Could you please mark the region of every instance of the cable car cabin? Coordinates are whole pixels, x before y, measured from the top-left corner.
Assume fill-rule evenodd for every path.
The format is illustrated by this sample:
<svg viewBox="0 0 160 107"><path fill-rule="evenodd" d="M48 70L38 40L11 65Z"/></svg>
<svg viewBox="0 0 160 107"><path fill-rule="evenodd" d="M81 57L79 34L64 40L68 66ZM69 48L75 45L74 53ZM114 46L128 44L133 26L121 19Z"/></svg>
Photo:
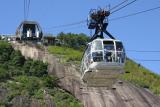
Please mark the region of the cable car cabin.
<svg viewBox="0 0 160 107"><path fill-rule="evenodd" d="M125 62L125 51L122 42L118 40L110 39L96 39L94 40L88 44L88 45L83 56L82 62L81 65L81 69L82 79L86 82L87 82L89 86L95 86L93 85L100 86L108 86L112 85L120 74L123 73L123 69Z"/></svg>
<svg viewBox="0 0 160 107"><path fill-rule="evenodd" d="M40 26L37 22L33 21L23 21L19 26L17 29L16 34L18 40L41 40L43 35L42 30Z"/></svg>

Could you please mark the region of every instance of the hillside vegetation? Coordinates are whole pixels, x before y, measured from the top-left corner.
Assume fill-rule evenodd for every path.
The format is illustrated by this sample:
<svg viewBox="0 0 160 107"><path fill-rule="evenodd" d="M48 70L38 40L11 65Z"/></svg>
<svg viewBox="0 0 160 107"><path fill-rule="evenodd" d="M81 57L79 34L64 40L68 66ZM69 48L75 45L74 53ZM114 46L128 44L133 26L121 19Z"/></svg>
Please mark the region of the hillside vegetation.
<svg viewBox="0 0 160 107"><path fill-rule="evenodd" d="M121 78L134 84L141 87L146 88L152 91L154 94L159 95L160 95L160 75L154 73L148 70L142 66L134 62L133 60L127 59L126 63L124 68L126 73L121 76ZM75 40L73 39L77 38L75 34L66 34L62 33L60 34L62 42L65 42L65 45L59 46L49 46L48 49L49 52L55 55L57 55L61 57L67 62L74 61L79 62L79 64L80 64L83 52L84 48L80 48L82 46L80 46L81 44L78 45L74 44L74 42L71 44L67 41L70 40L65 38L70 38L71 40ZM88 41L88 37L87 39L86 37L84 41ZM75 45L78 47L76 48L72 47ZM80 41L83 41L84 37L83 39ZM84 43L83 46L84 47ZM79 50L78 48L79 47Z"/></svg>
<svg viewBox="0 0 160 107"><path fill-rule="evenodd" d="M141 64L136 64L133 60L127 59L127 61L125 67L126 68L124 68L127 73L126 73L121 77L125 80L129 81L134 84L144 88L146 88L152 91L154 94L159 95L160 95L160 75L156 74L140 65Z"/></svg>
<svg viewBox="0 0 160 107"><path fill-rule="evenodd" d="M66 34L62 32L58 34L57 38L60 40L62 45L66 47L72 48L78 50L83 51L84 47L85 49L86 44L89 40L89 37L82 33L79 34L69 33Z"/></svg>
<svg viewBox="0 0 160 107"><path fill-rule="evenodd" d="M10 43L0 41L0 92L4 91L0 97L0 107L6 107L14 105L14 100L16 102L15 103L19 103L16 99L20 97L22 102L23 97L24 98L29 100L25 100L23 107L24 106L25 107L25 103L28 101L27 105L33 101L31 100L40 102L40 106L42 107L46 107L45 100L46 102L46 97L49 96L49 97L54 104L58 107L82 107L82 106L73 96L61 89L60 88L57 83L58 82L58 78L53 75L52 76L48 75L47 71L47 67L48 65L40 61L34 61L31 59L27 59L27 60L21 55L20 51L14 51Z"/></svg>
<svg viewBox="0 0 160 107"><path fill-rule="evenodd" d="M63 57L64 61L67 62L73 61L78 62L80 62L82 54L82 52L71 48L66 47L54 46L48 46L48 51L53 54L56 55Z"/></svg>
<svg viewBox="0 0 160 107"><path fill-rule="evenodd" d="M160 95L160 77L159 75L152 72L148 70L142 66L141 66L133 61L134 60L127 59L126 63L124 68L126 73L122 75L122 77L121 78L134 84L141 87L146 88L147 88L157 95ZM55 55L57 55L61 57L67 62L75 61L80 63L82 56L82 54L83 52L69 48L65 47L53 46L49 46L48 48L49 52Z"/></svg>

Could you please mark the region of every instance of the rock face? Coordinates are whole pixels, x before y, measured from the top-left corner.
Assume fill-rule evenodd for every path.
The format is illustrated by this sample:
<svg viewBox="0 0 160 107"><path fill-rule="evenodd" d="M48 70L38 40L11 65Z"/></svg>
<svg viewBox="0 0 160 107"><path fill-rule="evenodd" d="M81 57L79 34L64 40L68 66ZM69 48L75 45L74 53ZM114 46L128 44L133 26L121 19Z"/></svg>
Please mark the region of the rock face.
<svg viewBox="0 0 160 107"><path fill-rule="evenodd" d="M21 51L22 55L23 55L27 58L32 58L36 60L41 60L48 63L49 64L48 69L49 74L53 74L57 75L60 79L59 85L64 89L69 92L71 93L79 100L83 103L85 107L160 107L160 97L154 95L150 92L147 90L140 88L137 87L129 83L125 82L123 82L123 84L118 83L118 82L114 84L114 88L113 89L109 89L106 87L88 87L81 81L80 76L79 69L75 66L71 64L61 64L58 58L44 51L34 48L36 47L31 47L27 45L21 45L17 43L13 45L14 49L19 50Z"/></svg>

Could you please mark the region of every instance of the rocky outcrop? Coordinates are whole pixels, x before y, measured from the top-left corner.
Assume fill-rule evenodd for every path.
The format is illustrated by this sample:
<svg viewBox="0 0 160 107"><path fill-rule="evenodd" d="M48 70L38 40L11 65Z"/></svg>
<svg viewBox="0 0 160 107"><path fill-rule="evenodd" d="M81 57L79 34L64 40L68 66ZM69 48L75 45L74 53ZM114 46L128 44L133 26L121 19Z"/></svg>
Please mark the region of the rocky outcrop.
<svg viewBox="0 0 160 107"><path fill-rule="evenodd" d="M59 58L58 58L50 54L46 51L45 50L43 51L36 48L32 46L32 47L27 45L23 45L16 43L17 44L13 44L14 49L19 50L20 50L23 55L27 58L31 58L37 60L41 60L49 64L48 68L48 72L51 74L56 74L59 79L59 85L67 91L71 93L79 100L83 103L85 107L159 107L160 105L160 99L159 97L154 95L149 91L148 90L137 87L129 83L125 82L122 83L124 84L115 83L113 89L109 89L106 87L88 87L82 82L80 78L80 74L78 69L76 65L70 64L61 64Z"/></svg>
<svg viewBox="0 0 160 107"><path fill-rule="evenodd" d="M8 93L6 89L0 88L0 103L4 104L3 103L5 102L7 94Z"/></svg>

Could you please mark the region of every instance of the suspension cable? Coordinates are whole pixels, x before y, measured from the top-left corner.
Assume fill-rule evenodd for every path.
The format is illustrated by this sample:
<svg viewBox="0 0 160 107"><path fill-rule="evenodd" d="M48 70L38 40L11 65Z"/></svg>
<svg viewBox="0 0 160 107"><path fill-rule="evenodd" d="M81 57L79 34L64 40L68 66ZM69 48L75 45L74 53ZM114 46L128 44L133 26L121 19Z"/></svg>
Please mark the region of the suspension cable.
<svg viewBox="0 0 160 107"><path fill-rule="evenodd" d="M151 11L153 11L159 9L160 9L160 6L153 8L141 11L134 13L126 15L123 16L110 19L110 21L117 20L125 18L132 16L138 15L144 13Z"/></svg>
<svg viewBox="0 0 160 107"><path fill-rule="evenodd" d="M134 0L129 3L111 12L111 14L112 14L128 6L132 4L138 0Z"/></svg>
<svg viewBox="0 0 160 107"><path fill-rule="evenodd" d="M27 20L29 15L30 5L30 0L24 0L24 20Z"/></svg>
<svg viewBox="0 0 160 107"><path fill-rule="evenodd" d="M30 7L30 0L28 0L28 4L26 5L28 5L27 10L27 19L29 17L29 13Z"/></svg>
<svg viewBox="0 0 160 107"><path fill-rule="evenodd" d="M53 29L66 27L77 25L81 24L86 23L87 20L82 20L78 22L68 23L70 24L65 24L61 25L53 26L47 29Z"/></svg>
<svg viewBox="0 0 160 107"><path fill-rule="evenodd" d="M111 11L115 9L128 1L129 0L124 0L124 1L110 9L108 10Z"/></svg>
<svg viewBox="0 0 160 107"><path fill-rule="evenodd" d="M137 15L151 11L157 10L160 9L160 6L159 6L157 7L156 7L149 9L137 12L126 15L114 18L109 19L109 21L112 21L122 19L128 17L134 16ZM81 20L81 21L67 24L61 25L53 26L49 28L46 29L51 29L62 28L76 25L82 24L87 22L87 20Z"/></svg>
<svg viewBox="0 0 160 107"><path fill-rule="evenodd" d="M158 50L125 50L129 52L133 52L146 53L160 53L160 51Z"/></svg>
<svg viewBox="0 0 160 107"><path fill-rule="evenodd" d="M26 18L26 0L24 0L24 21Z"/></svg>
<svg viewBox="0 0 160 107"><path fill-rule="evenodd" d="M150 62L160 62L160 59L137 59L133 58L133 60L139 61Z"/></svg>

